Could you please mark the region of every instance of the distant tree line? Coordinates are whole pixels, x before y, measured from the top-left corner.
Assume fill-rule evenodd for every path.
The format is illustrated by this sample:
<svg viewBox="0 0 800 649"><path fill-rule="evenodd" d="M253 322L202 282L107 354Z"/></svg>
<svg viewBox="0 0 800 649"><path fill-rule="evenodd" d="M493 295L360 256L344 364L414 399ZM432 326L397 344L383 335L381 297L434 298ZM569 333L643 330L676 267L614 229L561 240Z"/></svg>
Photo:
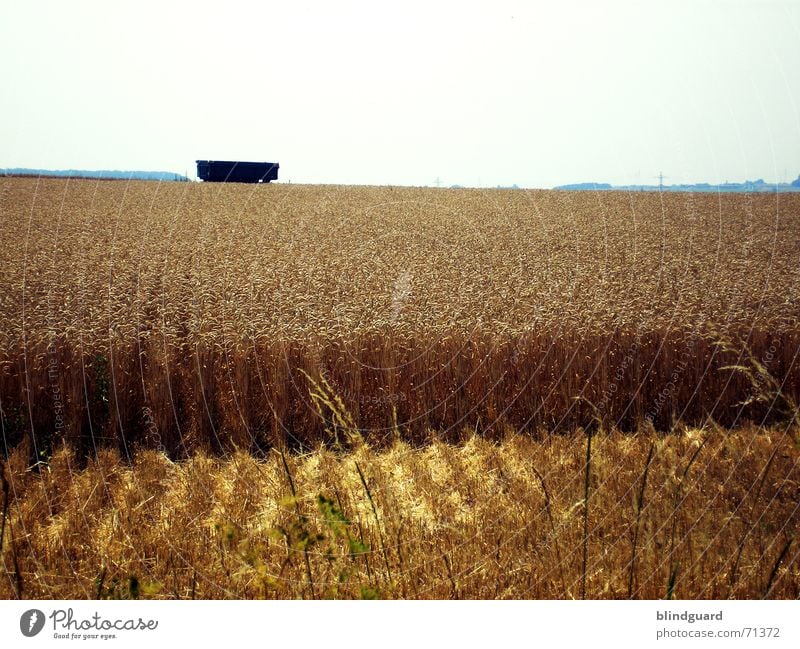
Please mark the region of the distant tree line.
<svg viewBox="0 0 800 649"><path fill-rule="evenodd" d="M0 169L0 175L4 176L31 177L62 177L92 179L137 180L183 182L188 182L189 178L183 175L172 172L158 171L135 171L113 170L79 170L73 169L61 170L18 168Z"/></svg>

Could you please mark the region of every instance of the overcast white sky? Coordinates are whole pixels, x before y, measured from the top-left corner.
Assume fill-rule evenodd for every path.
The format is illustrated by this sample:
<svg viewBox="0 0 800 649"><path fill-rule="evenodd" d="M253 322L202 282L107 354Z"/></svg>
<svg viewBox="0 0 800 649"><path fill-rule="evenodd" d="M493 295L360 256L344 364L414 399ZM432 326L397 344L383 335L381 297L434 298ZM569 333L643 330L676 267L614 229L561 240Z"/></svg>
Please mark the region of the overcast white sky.
<svg viewBox="0 0 800 649"><path fill-rule="evenodd" d="M800 171L800 1L648 2L415 2L284 1L254 3L78 2L0 0L0 167L169 170L194 175L197 158L279 161L281 181L368 184L446 184L545 187L571 182L654 183L661 170L669 183L763 178L771 182L795 179Z"/></svg>

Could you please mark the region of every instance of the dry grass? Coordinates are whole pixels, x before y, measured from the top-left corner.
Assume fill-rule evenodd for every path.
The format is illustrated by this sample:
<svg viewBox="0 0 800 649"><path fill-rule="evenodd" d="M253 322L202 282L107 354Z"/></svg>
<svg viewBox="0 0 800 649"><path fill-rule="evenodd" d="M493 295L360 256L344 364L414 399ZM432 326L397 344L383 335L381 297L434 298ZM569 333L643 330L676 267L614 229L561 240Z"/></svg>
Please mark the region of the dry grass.
<svg viewBox="0 0 800 649"><path fill-rule="evenodd" d="M798 293L800 274L800 196L681 195L371 188L124 183L0 178L0 281L0 391L5 437L10 446L35 436L36 450L48 452L64 440L87 453L104 444L130 455L134 446L161 447L173 457L187 457L193 450L266 452L270 447L315 448L329 429L308 394L326 379L332 400L340 399L360 432L374 443L386 443L397 427L411 443L427 442L431 430L450 442L462 440L464 428L498 439L508 425L517 430L571 430L602 417L605 424L633 431L645 417L665 431L678 419L701 426L712 418L726 425L772 416L768 403L737 406L751 394L748 377L720 368L741 363L744 344L723 350L713 345L721 331L748 345L793 400L800 396Z"/></svg>
<svg viewBox="0 0 800 649"><path fill-rule="evenodd" d="M417 450L399 442L380 453L365 446L343 456L324 449L304 456L286 456L286 468L277 453L262 461L240 452L224 460L203 455L175 464L153 451L142 452L131 467L111 451L103 452L83 470L76 470L70 452L58 451L45 471L26 471L24 458L14 455L9 463L13 492L9 523L18 552L23 597L72 598L128 596L132 575L142 596L173 598L304 598L377 596L391 598L579 598L582 590L585 438L578 434L535 441L525 437L513 437L498 445L475 436L459 447L436 442ZM663 437L611 433L593 438L585 596L592 598L664 598L674 569L676 598L760 598L795 598L800 596L800 548L793 543L779 564L778 558L800 524L800 453L784 430L702 431L691 429ZM5 548L6 573L0 581L0 597L14 597L16 586L10 546ZM637 503L646 456L654 443L642 509ZM737 571L732 569L743 537ZM636 542L635 571L630 570ZM702 443L689 472L684 472Z"/></svg>
<svg viewBox="0 0 800 649"><path fill-rule="evenodd" d="M652 598L798 597L798 400L800 396L800 197L549 192L132 183L0 178L0 418L4 447L0 597L151 597Z"/></svg>

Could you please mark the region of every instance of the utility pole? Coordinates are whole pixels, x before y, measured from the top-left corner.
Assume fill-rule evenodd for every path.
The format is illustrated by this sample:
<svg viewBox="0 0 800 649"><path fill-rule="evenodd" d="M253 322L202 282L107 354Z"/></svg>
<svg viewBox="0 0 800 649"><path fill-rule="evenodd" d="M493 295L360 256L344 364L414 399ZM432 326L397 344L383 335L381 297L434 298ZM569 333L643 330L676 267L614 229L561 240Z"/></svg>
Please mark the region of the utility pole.
<svg viewBox="0 0 800 649"><path fill-rule="evenodd" d="M659 191L663 193L663 181L666 177L663 174L663 172L660 172L658 177L657 177L659 181Z"/></svg>
<svg viewBox="0 0 800 649"><path fill-rule="evenodd" d="M437 188L441 186L441 181L439 177L437 175L436 181L435 179L435 184L437 187Z"/></svg>

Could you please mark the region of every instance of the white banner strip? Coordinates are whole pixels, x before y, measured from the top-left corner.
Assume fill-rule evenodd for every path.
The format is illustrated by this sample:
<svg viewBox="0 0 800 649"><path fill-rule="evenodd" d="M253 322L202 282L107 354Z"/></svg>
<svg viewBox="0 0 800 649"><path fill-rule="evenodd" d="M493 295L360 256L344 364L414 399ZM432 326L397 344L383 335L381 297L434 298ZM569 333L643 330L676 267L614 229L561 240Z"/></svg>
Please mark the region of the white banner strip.
<svg viewBox="0 0 800 649"><path fill-rule="evenodd" d="M626 647L710 646L723 647L800 647L798 628L800 601L650 601L544 602L540 601L474 602L229 601L0 601L0 647L98 646L143 648L187 646L207 647L282 646L328 647L388 646L493 647L601 646Z"/></svg>

